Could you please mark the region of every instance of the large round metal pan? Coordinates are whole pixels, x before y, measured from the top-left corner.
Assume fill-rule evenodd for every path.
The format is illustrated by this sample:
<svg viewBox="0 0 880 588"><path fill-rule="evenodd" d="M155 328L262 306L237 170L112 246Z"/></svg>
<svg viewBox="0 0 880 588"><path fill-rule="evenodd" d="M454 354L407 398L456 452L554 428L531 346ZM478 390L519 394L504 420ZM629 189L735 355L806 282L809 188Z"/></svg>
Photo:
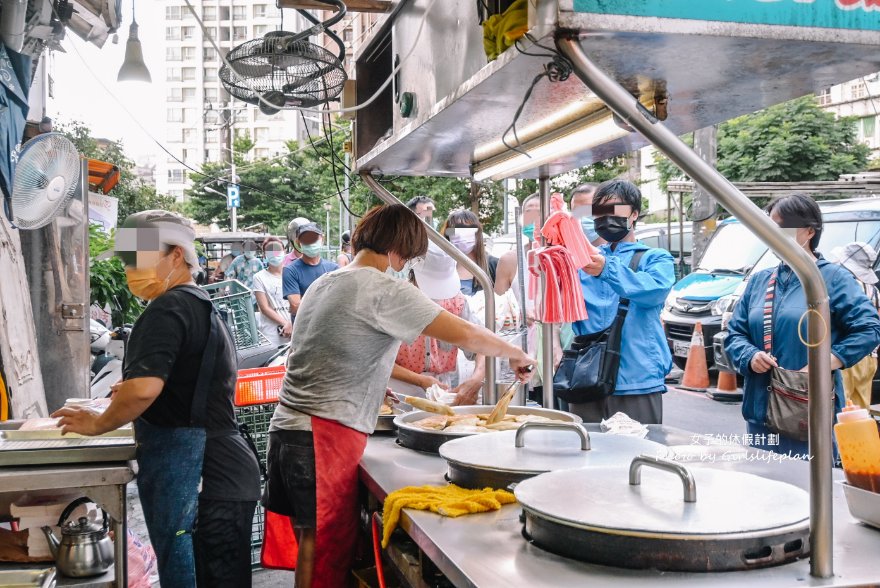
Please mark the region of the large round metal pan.
<svg viewBox="0 0 880 588"><path fill-rule="evenodd" d="M475 435L471 433L445 433L441 431L433 431L414 426L412 423L435 415L422 411L414 411L394 418L394 424L398 430L398 443L403 446L415 450L432 453L437 453L441 445L452 440ZM511 415L536 415L564 422L582 423L582 419L576 415L561 411L534 407L510 406L507 413ZM493 406L475 405L453 407L455 414L487 414L491 412ZM499 433L482 433L479 435L494 435Z"/></svg>
<svg viewBox="0 0 880 588"><path fill-rule="evenodd" d="M587 433L579 423L526 423L518 430L476 435L447 442L440 447L439 453L448 463L448 480L456 484L468 488L505 488L526 479L545 472L594 466L626 465L635 457L642 454L666 456L665 447L657 443L639 438L599 433Z"/></svg>
<svg viewBox="0 0 880 588"><path fill-rule="evenodd" d="M629 568L695 572L712 572L751 569L783 564L805 556L809 553L809 498L806 492L794 486L749 474L704 468L689 469L677 463L649 456L640 456L628 467L605 467L551 472L528 479L517 485L514 492L523 509L523 535L537 546L561 555L593 563Z"/></svg>

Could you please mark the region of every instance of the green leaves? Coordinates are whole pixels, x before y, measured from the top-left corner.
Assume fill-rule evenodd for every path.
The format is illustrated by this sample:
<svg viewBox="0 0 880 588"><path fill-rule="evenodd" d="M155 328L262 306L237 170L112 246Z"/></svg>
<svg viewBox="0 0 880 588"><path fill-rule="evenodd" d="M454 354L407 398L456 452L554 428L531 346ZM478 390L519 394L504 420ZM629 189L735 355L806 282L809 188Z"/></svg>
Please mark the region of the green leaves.
<svg viewBox="0 0 880 588"><path fill-rule="evenodd" d="M117 326L127 323L132 323L140 314L144 308L140 300L133 296L128 288L123 264L117 257L101 260L96 259L100 254L112 249L114 243L112 234L108 235L97 225L89 225L90 280L90 296L92 304L96 304L102 308L106 306L110 308L113 324Z"/></svg>
<svg viewBox="0 0 880 588"><path fill-rule="evenodd" d="M836 118L833 114L817 107L814 96L807 96L723 123L718 127L718 170L732 181L753 182L789 182L835 180L842 174L858 172L866 168L870 148L858 142L852 118ZM667 182L673 178L683 178L684 174L664 157L658 156L661 189L665 190Z"/></svg>

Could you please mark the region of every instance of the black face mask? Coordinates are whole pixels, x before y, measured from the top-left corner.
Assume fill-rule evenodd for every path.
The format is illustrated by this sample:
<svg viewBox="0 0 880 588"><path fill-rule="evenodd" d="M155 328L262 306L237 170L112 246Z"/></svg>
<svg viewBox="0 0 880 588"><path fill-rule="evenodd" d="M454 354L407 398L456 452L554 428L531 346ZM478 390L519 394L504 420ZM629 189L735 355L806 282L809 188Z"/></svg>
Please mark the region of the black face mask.
<svg viewBox="0 0 880 588"><path fill-rule="evenodd" d="M602 216L595 219L595 230L598 235L605 240L611 243L615 243L624 239L631 230L628 217L618 216Z"/></svg>

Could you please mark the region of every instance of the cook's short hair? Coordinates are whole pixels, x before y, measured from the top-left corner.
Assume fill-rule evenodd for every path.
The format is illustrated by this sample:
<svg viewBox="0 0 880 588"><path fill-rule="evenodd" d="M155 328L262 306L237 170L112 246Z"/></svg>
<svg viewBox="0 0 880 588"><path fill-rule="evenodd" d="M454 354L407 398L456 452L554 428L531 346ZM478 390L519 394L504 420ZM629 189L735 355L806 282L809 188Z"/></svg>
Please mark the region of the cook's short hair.
<svg viewBox="0 0 880 588"><path fill-rule="evenodd" d="M417 216L407 206L400 204L373 207L361 220L356 227L352 236L352 247L355 254L364 248L383 255L392 252L407 260L425 255L428 248L428 240L426 226L423 220Z"/></svg>

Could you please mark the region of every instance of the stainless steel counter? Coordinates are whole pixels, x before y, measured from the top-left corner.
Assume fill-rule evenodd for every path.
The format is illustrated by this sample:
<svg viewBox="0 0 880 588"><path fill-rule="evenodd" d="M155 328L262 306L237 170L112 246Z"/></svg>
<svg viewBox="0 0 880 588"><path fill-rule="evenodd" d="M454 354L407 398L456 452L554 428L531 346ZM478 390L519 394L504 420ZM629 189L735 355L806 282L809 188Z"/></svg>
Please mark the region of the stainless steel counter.
<svg viewBox="0 0 880 588"><path fill-rule="evenodd" d="M820 580L810 576L808 559L779 567L743 572L692 574L623 569L589 564L560 557L532 546L521 537L520 506L509 505L496 512L450 519L424 511L404 510L400 525L454 585L460 587L531 586L552 586L556 587L592 585L629 587L635 583L652 585L727 586L836 586L880 583L880 566L876 563L880 548L880 531L859 523L849 515L840 484L834 484L834 579ZM382 500L392 491L408 485L445 484L446 461L436 455L421 453L398 446L393 436L372 436L369 441L360 468L361 479L371 494ZM728 451L717 446L695 449L688 465L745 471L807 488L810 468L806 462L777 461L772 454L760 451L743 452L734 446ZM668 446L700 447L702 439L680 429L651 425L648 438ZM835 479L843 479L839 471L835 471Z"/></svg>
<svg viewBox="0 0 880 588"><path fill-rule="evenodd" d="M122 563L98 578L70 579L58 576L58 586L115 586L119 588L127 586L127 536L126 513L126 486L134 477L133 471L127 462L71 465L12 467L0 467L0 495L16 496L24 493L59 490L74 490L88 496L102 507L112 519L112 528L117 539L114 543L114 559ZM1 564L0 569L9 569L35 566L23 566L19 564Z"/></svg>

